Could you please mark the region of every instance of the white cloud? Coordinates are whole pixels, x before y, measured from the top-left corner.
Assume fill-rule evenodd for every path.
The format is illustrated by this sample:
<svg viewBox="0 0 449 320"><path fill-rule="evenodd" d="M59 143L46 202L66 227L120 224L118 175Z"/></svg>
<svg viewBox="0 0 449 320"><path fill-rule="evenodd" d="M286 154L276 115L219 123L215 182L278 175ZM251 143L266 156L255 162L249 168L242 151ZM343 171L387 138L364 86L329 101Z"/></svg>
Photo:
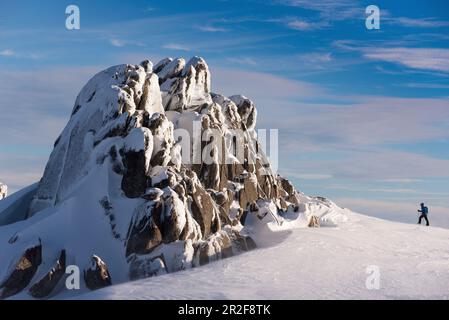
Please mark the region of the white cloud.
<svg viewBox="0 0 449 320"><path fill-rule="evenodd" d="M227 32L228 30L228 29L221 27L216 27L208 25L204 26L200 26L197 28L201 31L206 32L216 33L214 32Z"/></svg>
<svg viewBox="0 0 449 320"><path fill-rule="evenodd" d="M330 52L325 53L311 52L313 53L298 54L296 57L299 59L307 61L307 63L325 63L333 61L332 53Z"/></svg>
<svg viewBox="0 0 449 320"><path fill-rule="evenodd" d="M398 17L396 18L387 18L386 21L391 24L398 25L406 27L412 27L431 28L444 27L449 26L449 21L445 21L437 20L434 18L422 18L422 19L403 17Z"/></svg>
<svg viewBox="0 0 449 320"><path fill-rule="evenodd" d="M317 12L319 15L320 23L328 24L332 22L347 20L352 19L365 19L365 9L359 5L358 1L350 0L323 0L319 1L313 0L275 0L276 3L294 7L300 8Z"/></svg>
<svg viewBox="0 0 449 320"><path fill-rule="evenodd" d="M359 9L356 1L350 0L323 0L319 1L311 0L279 0L275 2L287 5L297 7L305 9L319 12L322 16L334 20L341 20L346 19L350 17L354 17L356 14L360 14L361 17L364 16L364 11Z"/></svg>
<svg viewBox="0 0 449 320"><path fill-rule="evenodd" d="M13 50L9 49L4 49L6 50L0 51L0 56L9 57L11 57L15 55L15 52Z"/></svg>
<svg viewBox="0 0 449 320"><path fill-rule="evenodd" d="M333 45L339 49L347 51L359 52L366 58L370 60L388 62L404 66L411 69L418 70L423 70L431 72L441 72L445 73L449 72L449 49L445 48L415 47L405 47L408 43L405 39L394 41L385 41L379 42L374 46L362 41L340 40L334 41Z"/></svg>
<svg viewBox="0 0 449 320"><path fill-rule="evenodd" d="M327 26L329 25L327 23L319 22L312 22L304 20L297 19L293 19L295 20L290 21L286 24L290 29L304 31L308 31L320 29Z"/></svg>
<svg viewBox="0 0 449 320"><path fill-rule="evenodd" d="M388 48L380 48L376 47L366 48L366 47L360 50L362 50L364 57L373 60L384 61L399 64L410 68L445 72L449 72L449 49L429 48L408 48L404 47Z"/></svg>
<svg viewBox="0 0 449 320"><path fill-rule="evenodd" d="M117 47L121 47L125 46L126 42L126 41L114 38L115 39L111 39L110 42L113 46Z"/></svg>
<svg viewBox="0 0 449 320"><path fill-rule="evenodd" d="M171 44L167 44L163 45L164 50L165 49L181 51L190 51L190 48L184 45L176 43L169 43Z"/></svg>

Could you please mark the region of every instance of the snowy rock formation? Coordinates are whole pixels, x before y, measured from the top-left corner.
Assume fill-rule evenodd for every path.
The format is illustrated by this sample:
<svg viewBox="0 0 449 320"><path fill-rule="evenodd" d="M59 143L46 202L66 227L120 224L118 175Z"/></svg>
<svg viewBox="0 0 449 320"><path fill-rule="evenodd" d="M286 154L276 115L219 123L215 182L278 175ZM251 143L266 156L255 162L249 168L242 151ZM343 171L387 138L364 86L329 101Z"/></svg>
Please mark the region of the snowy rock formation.
<svg viewBox="0 0 449 320"><path fill-rule="evenodd" d="M7 185L4 184L0 182L0 200L4 199L5 198L6 198L8 190Z"/></svg>
<svg viewBox="0 0 449 320"><path fill-rule="evenodd" d="M203 58L195 57L189 60L167 58L154 65L149 60L137 65L121 65L112 67L97 74L86 84L77 97L69 122L57 139L39 185L25 194L33 200L27 202L27 218L19 224L10 224L0 228L0 295L5 298L18 294L40 298L51 297L65 290L62 284L64 266L77 265L82 271L81 292L135 279L170 273L198 266L256 248L262 230L282 228L334 223L344 219L334 204L323 199L312 199L297 191L287 179L274 174L256 138L257 111L253 102L244 96L225 97L210 91L211 74ZM18 195L0 208L0 219L3 211L14 217L8 204L21 200ZM207 150L209 161L194 161L195 156ZM180 132L194 137L196 131L200 134L199 142L186 139ZM243 133L236 137L231 130L239 130ZM237 157L237 145L243 149ZM219 136L208 135L218 131ZM209 151L211 141L216 143Z"/></svg>

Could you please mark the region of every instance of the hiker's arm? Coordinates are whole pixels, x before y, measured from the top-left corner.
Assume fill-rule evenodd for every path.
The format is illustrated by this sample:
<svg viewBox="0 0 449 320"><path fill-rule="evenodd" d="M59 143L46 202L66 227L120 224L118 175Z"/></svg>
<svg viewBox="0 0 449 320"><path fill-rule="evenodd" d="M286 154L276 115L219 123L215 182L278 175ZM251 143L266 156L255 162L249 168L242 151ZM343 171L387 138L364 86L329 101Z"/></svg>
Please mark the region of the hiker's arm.
<svg viewBox="0 0 449 320"><path fill-rule="evenodd" d="M422 213L422 210L416 210L421 213Z"/></svg>

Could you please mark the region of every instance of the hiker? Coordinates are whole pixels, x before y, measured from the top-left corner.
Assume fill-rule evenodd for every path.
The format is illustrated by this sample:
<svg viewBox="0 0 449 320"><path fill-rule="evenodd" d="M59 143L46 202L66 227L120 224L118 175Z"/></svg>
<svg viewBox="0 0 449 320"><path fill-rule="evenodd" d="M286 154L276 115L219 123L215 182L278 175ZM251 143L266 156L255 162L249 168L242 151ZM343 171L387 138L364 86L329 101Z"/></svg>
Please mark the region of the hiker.
<svg viewBox="0 0 449 320"><path fill-rule="evenodd" d="M428 214L428 207L425 206L424 203L422 203L420 204L421 208L422 209L417 211L422 214L420 215L419 219L418 224L421 224L422 218L424 218L426 222L426 226L429 226L429 221L427 216Z"/></svg>

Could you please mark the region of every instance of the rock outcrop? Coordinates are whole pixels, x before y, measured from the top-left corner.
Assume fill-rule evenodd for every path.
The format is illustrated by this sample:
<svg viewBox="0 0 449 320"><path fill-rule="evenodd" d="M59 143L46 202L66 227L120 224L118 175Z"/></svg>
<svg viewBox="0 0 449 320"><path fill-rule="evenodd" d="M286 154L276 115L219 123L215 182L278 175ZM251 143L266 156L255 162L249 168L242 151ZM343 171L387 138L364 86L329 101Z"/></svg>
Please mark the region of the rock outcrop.
<svg viewBox="0 0 449 320"><path fill-rule="evenodd" d="M31 287L29 291L32 296L36 298L44 298L50 295L57 285L65 273L66 267L66 255L65 250L62 250L59 257L50 271L43 277Z"/></svg>
<svg viewBox="0 0 449 320"><path fill-rule="evenodd" d="M76 263L83 270L86 287L92 290L111 285L111 278L118 282L169 273L194 267L256 248L257 242L251 236L251 223L268 217L278 224L289 217L298 218L304 196L295 190L290 182L274 173L258 141L256 132L257 110L254 103L242 95L227 97L211 92L211 75L207 63L201 58L195 57L189 60L167 58L154 65L148 60L138 65L120 65L109 68L95 75L83 88L76 99L69 122L57 139L41 180L26 214L40 224L35 230L29 227L20 231L13 246L5 247L0 243L0 260L8 258L42 229L43 244L26 251L16 268L2 285L2 297L8 297L20 292L29 285L42 259L41 250L45 251L45 267L53 266L51 270L39 270L40 279L27 291L34 297L41 298L52 294L60 281L66 264Z"/></svg>
<svg viewBox="0 0 449 320"><path fill-rule="evenodd" d="M26 250L20 258L14 265L12 270L7 278L4 282L0 284L0 299L4 299L14 295L26 288L36 273L38 269L42 262L42 246L39 240L39 244Z"/></svg>
<svg viewBox="0 0 449 320"><path fill-rule="evenodd" d="M92 263L91 267L84 271L84 278L86 285L90 290L94 290L102 288L111 285L112 283L111 277L107 266L105 262L99 257L93 254L92 259Z"/></svg>

